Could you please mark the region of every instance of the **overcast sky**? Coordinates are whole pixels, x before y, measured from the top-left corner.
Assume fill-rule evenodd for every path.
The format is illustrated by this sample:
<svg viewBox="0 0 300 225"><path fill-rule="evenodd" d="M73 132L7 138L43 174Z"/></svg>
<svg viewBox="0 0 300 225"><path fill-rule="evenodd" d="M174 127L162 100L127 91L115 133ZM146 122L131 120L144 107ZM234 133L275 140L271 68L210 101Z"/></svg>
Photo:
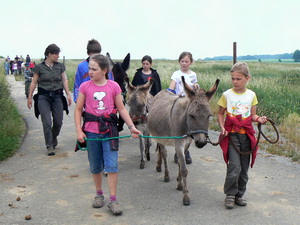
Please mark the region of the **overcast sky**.
<svg viewBox="0 0 300 225"><path fill-rule="evenodd" d="M83 59L87 57L86 50L87 41L93 38L97 39L102 45L102 53L109 52L113 59L123 59L127 53L131 53L131 59L139 59L147 54L155 58L177 59L182 51L190 51L195 59L209 57L225 55L232 55L233 42L237 42L237 55L275 54L288 53L293 53L296 49L300 49L300 33L299 24L300 0L295 0L87 0L8 0L1 2L1 14L2 22L0 26L1 33L0 42L0 55L13 58L17 55L25 57L27 53L33 58L42 58L46 47L52 43L56 43L61 49L60 58L64 56L68 59Z"/></svg>

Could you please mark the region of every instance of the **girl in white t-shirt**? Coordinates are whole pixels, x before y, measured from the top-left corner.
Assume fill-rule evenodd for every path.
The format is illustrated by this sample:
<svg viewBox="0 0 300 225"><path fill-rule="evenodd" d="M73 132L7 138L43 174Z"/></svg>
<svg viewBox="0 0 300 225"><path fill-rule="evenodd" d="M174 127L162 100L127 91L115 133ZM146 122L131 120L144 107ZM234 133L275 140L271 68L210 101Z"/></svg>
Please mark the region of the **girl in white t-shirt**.
<svg viewBox="0 0 300 225"><path fill-rule="evenodd" d="M191 70L190 71L190 66L193 62L193 58L191 53L189 52L182 52L179 57L178 61L180 65L180 69L174 72L171 78L171 82L169 87L168 90L176 94L176 95L185 96L184 88L183 85L181 77L183 76L185 78L185 82L194 89L197 85L197 77L196 73Z"/></svg>
<svg viewBox="0 0 300 225"><path fill-rule="evenodd" d="M185 96L184 87L182 81L182 75L185 79L185 82L194 89L197 85L198 87L197 81L197 77L196 73L190 70L190 65L192 64L193 60L192 54L189 52L182 52L179 57L178 61L180 65L180 69L174 72L171 78L171 82L169 87L167 90L177 95L181 96ZM191 165L192 161L189 150L187 150L185 157L186 163ZM177 164L178 158L176 152L174 156L174 160Z"/></svg>

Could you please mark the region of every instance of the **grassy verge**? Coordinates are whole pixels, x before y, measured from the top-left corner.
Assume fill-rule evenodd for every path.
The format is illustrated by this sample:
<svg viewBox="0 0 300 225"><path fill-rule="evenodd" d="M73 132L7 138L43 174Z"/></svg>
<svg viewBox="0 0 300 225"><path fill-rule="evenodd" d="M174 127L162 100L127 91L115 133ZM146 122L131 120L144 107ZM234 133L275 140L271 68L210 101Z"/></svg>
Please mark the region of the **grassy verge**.
<svg viewBox="0 0 300 225"><path fill-rule="evenodd" d="M25 130L25 123L19 113L17 108L10 95L9 89L7 85L3 69L2 67L0 70L0 107L1 105L0 116L0 161L1 161L13 155L19 148L22 140L20 139L23 137Z"/></svg>

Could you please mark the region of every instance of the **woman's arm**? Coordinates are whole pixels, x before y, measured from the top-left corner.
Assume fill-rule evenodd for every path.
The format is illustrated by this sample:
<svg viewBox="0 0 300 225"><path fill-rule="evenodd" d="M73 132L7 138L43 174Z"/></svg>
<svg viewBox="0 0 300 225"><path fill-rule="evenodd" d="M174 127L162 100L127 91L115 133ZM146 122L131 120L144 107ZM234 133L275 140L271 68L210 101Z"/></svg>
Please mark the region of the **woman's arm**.
<svg viewBox="0 0 300 225"><path fill-rule="evenodd" d="M64 72L60 75L62 75L63 86L65 91L67 95L68 105L70 106L72 103L72 101L68 85L68 81L67 76L65 72Z"/></svg>
<svg viewBox="0 0 300 225"><path fill-rule="evenodd" d="M38 74L36 73L34 73L30 86L28 99L27 101L27 105L30 110L32 107L32 101L33 93L36 87L38 79Z"/></svg>

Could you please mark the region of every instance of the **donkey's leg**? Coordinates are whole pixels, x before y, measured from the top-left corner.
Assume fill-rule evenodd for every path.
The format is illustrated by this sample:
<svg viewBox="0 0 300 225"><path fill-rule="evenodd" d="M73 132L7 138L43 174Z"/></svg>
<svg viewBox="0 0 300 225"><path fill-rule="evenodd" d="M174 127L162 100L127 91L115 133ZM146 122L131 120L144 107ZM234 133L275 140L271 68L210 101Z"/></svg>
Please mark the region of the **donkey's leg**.
<svg viewBox="0 0 300 225"><path fill-rule="evenodd" d="M184 154L184 153L186 146L185 140L176 140L175 143L175 147L178 157L178 161L179 171L177 179L178 184L177 189L183 191L183 204L185 205L189 205L190 203L190 199L188 194L189 192L187 186L187 179L188 171L186 165Z"/></svg>
<svg viewBox="0 0 300 225"><path fill-rule="evenodd" d="M160 145L162 146L161 151L161 156L164 163L165 171L164 181L167 182L171 181L170 180L168 167L167 156L167 150L165 146L164 145Z"/></svg>
<svg viewBox="0 0 300 225"><path fill-rule="evenodd" d="M161 146L158 142L156 148L155 152L157 152L157 163L156 168L157 172L161 172L162 157L161 152Z"/></svg>
<svg viewBox="0 0 300 225"><path fill-rule="evenodd" d="M150 161L150 152L151 140L150 138L146 138L144 139L145 143L145 152L147 161ZM147 130L144 131L144 136L150 136L150 132Z"/></svg>
<svg viewBox="0 0 300 225"><path fill-rule="evenodd" d="M140 169L144 169L145 165L145 161L144 146L144 142L143 137L139 137L140 147L141 160L140 165Z"/></svg>

